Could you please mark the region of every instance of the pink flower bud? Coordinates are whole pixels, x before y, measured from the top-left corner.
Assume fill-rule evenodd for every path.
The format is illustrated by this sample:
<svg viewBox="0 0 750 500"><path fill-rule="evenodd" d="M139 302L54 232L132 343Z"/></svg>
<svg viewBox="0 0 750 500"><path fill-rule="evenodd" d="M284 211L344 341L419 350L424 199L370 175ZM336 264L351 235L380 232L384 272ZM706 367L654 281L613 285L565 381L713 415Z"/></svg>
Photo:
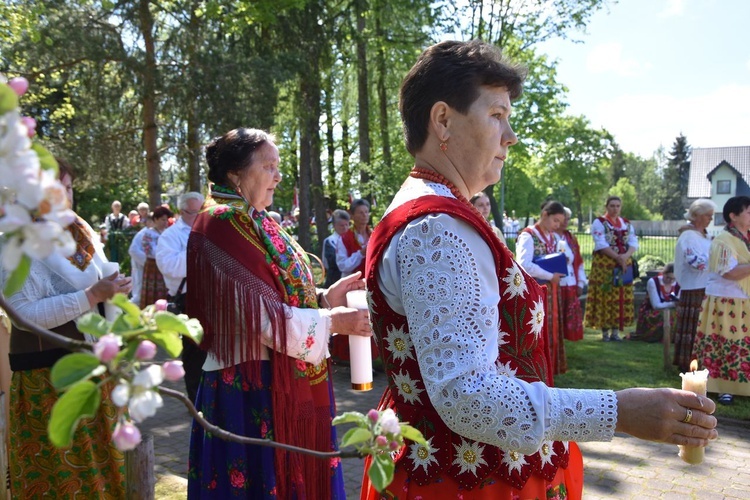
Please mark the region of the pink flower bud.
<svg viewBox="0 0 750 500"><path fill-rule="evenodd" d="M164 374L164 378L169 381L176 381L181 379L185 374L183 366L183 362L178 360L164 362L162 367Z"/></svg>
<svg viewBox="0 0 750 500"><path fill-rule="evenodd" d="M27 137L32 138L36 133L35 129L37 124L35 119L31 117L25 116L21 118L21 122L27 127Z"/></svg>
<svg viewBox="0 0 750 500"><path fill-rule="evenodd" d="M367 416L370 420L372 423L376 423L378 421L379 417L379 413L376 409L372 409L368 412Z"/></svg>
<svg viewBox="0 0 750 500"><path fill-rule="evenodd" d="M27 79L23 77L16 77L7 82L11 88L16 94L17 96L21 96L27 92L29 85L29 83Z"/></svg>
<svg viewBox="0 0 750 500"><path fill-rule="evenodd" d="M116 447L121 451L134 450L141 441L141 434L138 428L131 421L125 421L117 424L113 432L112 439Z"/></svg>
<svg viewBox="0 0 750 500"><path fill-rule="evenodd" d="M388 446L388 440L385 436L381 435L380 435L376 437L375 442L377 446L382 448Z"/></svg>
<svg viewBox="0 0 750 500"><path fill-rule="evenodd" d="M391 451L393 451L397 450L400 446L400 444L396 441L392 441L389 443L389 447Z"/></svg>
<svg viewBox="0 0 750 500"><path fill-rule="evenodd" d="M136 359L141 360L148 360L153 359L156 354L157 350L157 346L153 342L148 340L143 340L138 346L136 350L135 355Z"/></svg>
<svg viewBox="0 0 750 500"><path fill-rule="evenodd" d="M168 303L166 299L160 299L155 302L155 307L156 311L166 311Z"/></svg>
<svg viewBox="0 0 750 500"><path fill-rule="evenodd" d="M117 336L110 333L100 338L94 345L94 353L102 362L106 363L111 361L116 357L119 352L119 348L122 340Z"/></svg>

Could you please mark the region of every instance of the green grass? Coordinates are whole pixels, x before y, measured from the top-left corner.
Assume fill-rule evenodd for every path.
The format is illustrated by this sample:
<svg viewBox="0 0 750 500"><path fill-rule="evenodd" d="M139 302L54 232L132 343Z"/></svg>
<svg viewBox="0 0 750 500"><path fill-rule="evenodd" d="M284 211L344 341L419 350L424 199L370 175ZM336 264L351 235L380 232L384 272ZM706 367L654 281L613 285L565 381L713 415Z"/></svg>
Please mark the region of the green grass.
<svg viewBox="0 0 750 500"><path fill-rule="evenodd" d="M576 342L565 341L568 370L566 374L555 376L555 385L559 387L593 389L608 389L617 390L633 387L682 387L678 369L671 365L665 370L663 364L662 344L632 341L614 342L602 342L600 331L586 329L583 340ZM734 397L734 405L726 406L717 404L716 416L744 420L750 420L750 397ZM709 393L709 397L716 401L717 394Z"/></svg>

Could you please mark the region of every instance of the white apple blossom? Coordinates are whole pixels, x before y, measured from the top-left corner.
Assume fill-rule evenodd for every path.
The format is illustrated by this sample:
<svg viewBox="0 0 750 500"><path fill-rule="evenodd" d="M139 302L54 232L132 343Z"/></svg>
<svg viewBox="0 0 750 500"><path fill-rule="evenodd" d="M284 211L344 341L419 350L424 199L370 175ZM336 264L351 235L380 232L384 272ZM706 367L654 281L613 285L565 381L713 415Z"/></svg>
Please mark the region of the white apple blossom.
<svg viewBox="0 0 750 500"><path fill-rule="evenodd" d="M147 418L155 415L157 410L163 406L163 400L160 394L153 390L133 385L134 393L129 401L128 408L131 418L137 422L141 422Z"/></svg>
<svg viewBox="0 0 750 500"><path fill-rule="evenodd" d="M383 411L380 417L380 424L383 431L389 434L396 435L400 434L400 426L398 418L395 413L393 409L387 409Z"/></svg>
<svg viewBox="0 0 750 500"><path fill-rule="evenodd" d="M121 407L125 406L128 402L130 398L130 388L128 384L118 384L112 391L110 395L111 400L117 407Z"/></svg>
<svg viewBox="0 0 750 500"><path fill-rule="evenodd" d="M154 364L138 372L131 383L135 386L138 386L142 388L149 389L160 385L164 379L163 368L159 365Z"/></svg>

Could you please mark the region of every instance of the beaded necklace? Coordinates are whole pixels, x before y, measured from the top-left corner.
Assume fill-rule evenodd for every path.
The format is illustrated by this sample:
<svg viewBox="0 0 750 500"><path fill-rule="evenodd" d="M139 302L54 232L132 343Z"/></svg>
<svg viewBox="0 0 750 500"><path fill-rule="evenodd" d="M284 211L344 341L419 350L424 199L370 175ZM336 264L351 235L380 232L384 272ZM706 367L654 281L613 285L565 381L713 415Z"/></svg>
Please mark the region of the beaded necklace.
<svg viewBox="0 0 750 500"><path fill-rule="evenodd" d="M545 233L540 224L536 223L534 226L542 241L544 243L547 254L554 253L556 249L555 241L554 237L552 233L548 233L548 236L545 236Z"/></svg>
<svg viewBox="0 0 750 500"><path fill-rule="evenodd" d="M614 222L611 218L610 218L608 214L605 214L604 217L610 224L614 229L618 229L622 226L621 222L621 218L618 216Z"/></svg>
<svg viewBox="0 0 750 500"><path fill-rule="evenodd" d="M481 214L458 189L456 186L441 174L433 170L414 166L410 173L411 177L425 180L446 186L457 199L464 204L470 207L472 211L482 219L485 223L489 225L489 222Z"/></svg>

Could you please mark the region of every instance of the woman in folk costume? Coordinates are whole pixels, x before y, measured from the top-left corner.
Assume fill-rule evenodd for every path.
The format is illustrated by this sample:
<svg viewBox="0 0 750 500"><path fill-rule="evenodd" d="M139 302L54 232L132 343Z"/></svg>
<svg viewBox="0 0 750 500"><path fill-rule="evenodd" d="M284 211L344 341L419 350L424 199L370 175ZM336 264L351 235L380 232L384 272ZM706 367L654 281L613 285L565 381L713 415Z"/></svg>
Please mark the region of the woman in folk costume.
<svg viewBox="0 0 750 500"><path fill-rule="evenodd" d="M564 241L563 250L566 256L568 275L560 279L560 287L562 299L562 317L561 321L565 340L576 341L583 339L583 315L580 298L588 281L584 267L584 263L580 251L580 246L576 237L568 228L573 213L568 207L564 207L565 219L557 231Z"/></svg>
<svg viewBox="0 0 750 500"><path fill-rule="evenodd" d="M125 466L123 453L114 446L111 436L120 413L109 398L112 383L102 385L102 403L93 418L85 419L75 433L70 447L58 449L50 442L47 429L51 410L60 395L51 382L51 367L61 358L70 352L13 325L11 332L9 361L12 372L9 404L10 418L8 430L11 498L62 498L125 499ZM68 259L56 252L42 259L33 258L29 274L21 290L8 298L8 302L23 319L72 339L94 341L91 337L78 331L75 320L89 311L97 311L98 306L118 293L130 293L131 280L115 273L110 276L102 276L107 260L98 236L85 221L75 215L75 221L68 226L76 250ZM64 160L58 160L60 182L67 188L68 200L72 206L72 170ZM5 470L1 479L5 481Z"/></svg>
<svg viewBox="0 0 750 500"><path fill-rule="evenodd" d="M271 136L260 130L240 128L214 140L206 149L212 190L193 226L188 243L187 313L201 321L205 334L201 347L208 352L195 405L210 422L236 434L267 439L320 451L336 450L336 435L331 425L334 404L327 360L330 332L370 336L367 312L344 307L346 291L364 288L358 273L343 279L318 296L306 253L266 212L281 177L278 167L280 156ZM311 499L344 498L340 460L322 460L282 450L223 441L194 423L189 449L188 498L306 498Z"/></svg>
<svg viewBox="0 0 750 500"><path fill-rule="evenodd" d="M514 260L509 250L495 237L491 227L466 198L498 181L510 146L518 142L509 123L512 102L522 91L523 71L505 62L496 47L478 41L464 42L445 41L425 50L400 87L400 106L408 150L415 158L415 165L372 235L367 258L367 283L373 327L382 349L388 384L379 409L391 408L423 433L429 444L425 447L409 441L395 453L395 481L379 494L364 475L361 498L487 499L581 497L583 474L582 458L574 440L610 440L616 430L653 440L704 445L716 435L712 401L693 393L671 389L631 389L622 391L553 389L546 347L543 289Z"/></svg>
<svg viewBox="0 0 750 500"><path fill-rule="evenodd" d="M163 276L156 263L156 250L160 235L166 230L169 225L169 218L174 215L168 208L160 206L153 211L152 217L153 225L144 234L141 240L143 252L146 257L143 267L139 306L142 308L155 303L158 299L166 299L168 295L168 290Z"/></svg>
<svg viewBox="0 0 750 500"><path fill-rule="evenodd" d="M559 283L564 274L559 272L552 272L543 268L535 262L538 258L557 253L563 250L563 240L556 232L565 215L563 205L557 201L551 200L543 204L539 221L533 226L524 228L519 234L516 244L517 261L529 275L542 284L546 284L545 316L546 320L546 341L549 351L551 367L553 375L565 373L567 369L562 327L562 303Z"/></svg>
<svg viewBox="0 0 750 500"><path fill-rule="evenodd" d="M689 222L679 230L680 235L675 246L675 276L681 288L679 301L676 307L676 322L674 332L674 355L673 364L678 366L680 372L688 372L690 365L693 345L704 295L709 273L708 266L711 239L706 229L713 221L716 205L709 199L699 199L690 204L686 217Z"/></svg>
<svg viewBox="0 0 750 500"><path fill-rule="evenodd" d="M615 272L616 267L624 274L628 266L633 264L631 257L638 248L638 241L633 228L628 220L620 217L622 202L618 196L608 196L606 203L606 214L595 219L590 228L594 243L589 290L585 311L584 323L588 328L601 329L603 341L621 341L620 332L633 323L634 317L634 305L633 284L616 283Z"/></svg>
<svg viewBox="0 0 750 500"><path fill-rule="evenodd" d="M674 309L680 291L680 287L675 278L673 263L668 263L658 275L650 278L647 283L647 296L639 308L635 331L625 339L649 342L659 342L663 341L664 330L663 309ZM674 331L675 316L671 315L670 331Z"/></svg>
<svg viewBox="0 0 750 500"><path fill-rule="evenodd" d="M709 275L701 310L692 355L701 367L709 370L708 391L720 393L719 402L723 404L732 404L734 395L750 396L750 196L737 196L729 199L723 207L723 216L727 226L712 240L709 258Z"/></svg>

